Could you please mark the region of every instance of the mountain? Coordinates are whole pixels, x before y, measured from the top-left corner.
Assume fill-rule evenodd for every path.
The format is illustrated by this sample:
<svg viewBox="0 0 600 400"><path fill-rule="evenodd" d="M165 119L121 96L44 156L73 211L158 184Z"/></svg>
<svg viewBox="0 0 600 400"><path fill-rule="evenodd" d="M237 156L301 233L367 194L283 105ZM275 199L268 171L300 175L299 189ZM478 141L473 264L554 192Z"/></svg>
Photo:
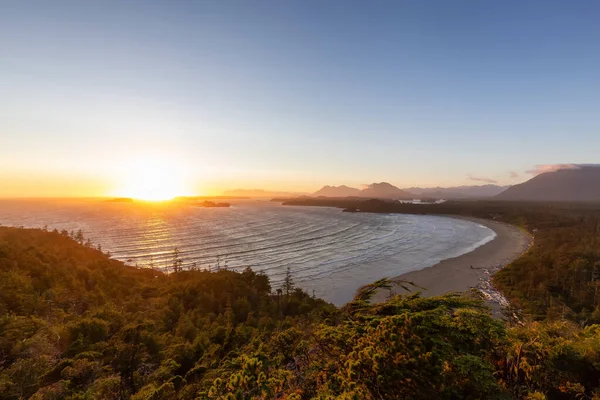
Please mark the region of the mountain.
<svg viewBox="0 0 600 400"><path fill-rule="evenodd" d="M401 199L413 199L414 195L397 187L385 182L375 183L371 184L365 189L361 191L359 196L364 197L378 198Z"/></svg>
<svg viewBox="0 0 600 400"><path fill-rule="evenodd" d="M491 184L487 184L485 185L472 185L452 187L442 188L443 187L427 188L414 187L403 190L405 190L417 196L434 198L455 199L480 198L496 196L511 186L502 186Z"/></svg>
<svg viewBox="0 0 600 400"><path fill-rule="evenodd" d="M279 191L269 191L261 189L234 189L232 190L227 190L223 192L224 196L240 197L257 198L265 198L282 197L289 198L302 196L308 193L291 192Z"/></svg>
<svg viewBox="0 0 600 400"><path fill-rule="evenodd" d="M541 174L533 178L526 182L512 186L494 198L501 200L528 201L560 201L579 202L600 201L600 166L595 165L593 166L575 166L574 168L558 170L554 172L549 172Z"/></svg>
<svg viewBox="0 0 600 400"><path fill-rule="evenodd" d="M321 196L326 197L351 197L360 196L362 190L355 188L349 187L344 185L338 186L331 186L327 185L322 188L316 192L311 195L317 197Z"/></svg>
<svg viewBox="0 0 600 400"><path fill-rule="evenodd" d="M366 197L373 198L396 199L413 199L414 195L403 190L386 182L382 182L380 183L372 183L362 190L343 185L339 186L325 186L318 191L312 194L312 197L333 197L337 198L346 197Z"/></svg>

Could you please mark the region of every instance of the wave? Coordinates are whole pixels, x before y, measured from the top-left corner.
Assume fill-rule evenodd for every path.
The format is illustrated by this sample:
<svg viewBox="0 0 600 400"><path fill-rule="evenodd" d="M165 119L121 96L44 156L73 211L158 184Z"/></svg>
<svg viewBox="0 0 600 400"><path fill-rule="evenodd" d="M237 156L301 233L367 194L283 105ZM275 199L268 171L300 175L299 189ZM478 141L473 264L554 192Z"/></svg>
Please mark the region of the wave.
<svg viewBox="0 0 600 400"><path fill-rule="evenodd" d="M241 202L228 209L213 210L208 208L188 207L147 209L133 203L123 204L84 202L24 202L3 200L0 205L0 224L33 227L47 226L51 229L83 230L86 237L111 252L114 258L144 267L151 263L158 268L167 268L172 261L173 249L177 247L185 266L195 265L200 268L214 268L219 260L221 265L231 269L240 270L248 266L268 274L275 288L281 283L289 266L298 286L329 300L339 299L338 292L344 288L356 287L382 277L431 266L443 259L458 256L486 243L496 237L494 232L476 223L444 217L392 214L388 215L344 213L337 209L308 207L284 207L273 203Z"/></svg>

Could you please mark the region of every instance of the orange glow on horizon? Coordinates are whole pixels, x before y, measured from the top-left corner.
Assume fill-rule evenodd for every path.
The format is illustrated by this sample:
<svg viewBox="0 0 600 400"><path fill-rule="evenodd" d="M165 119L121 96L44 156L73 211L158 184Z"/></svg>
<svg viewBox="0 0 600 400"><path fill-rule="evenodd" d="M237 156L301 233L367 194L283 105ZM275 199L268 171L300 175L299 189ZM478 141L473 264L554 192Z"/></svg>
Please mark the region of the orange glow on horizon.
<svg viewBox="0 0 600 400"><path fill-rule="evenodd" d="M118 190L113 193L117 197L126 197L146 201L166 201L171 200L178 196L183 196L190 195L191 190L186 180L184 171L172 163L163 160L148 158L143 158L135 161L125 167L123 171L123 177L122 182Z"/></svg>

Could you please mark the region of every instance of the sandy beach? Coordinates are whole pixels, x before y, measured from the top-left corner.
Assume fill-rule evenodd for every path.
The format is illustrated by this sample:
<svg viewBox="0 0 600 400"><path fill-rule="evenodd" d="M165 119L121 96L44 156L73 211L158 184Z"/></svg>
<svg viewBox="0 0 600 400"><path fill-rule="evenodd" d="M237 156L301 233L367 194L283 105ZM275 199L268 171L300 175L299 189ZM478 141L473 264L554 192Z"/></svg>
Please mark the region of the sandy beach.
<svg viewBox="0 0 600 400"><path fill-rule="evenodd" d="M423 296L435 296L450 292L461 292L476 288L480 289L492 305L497 304L503 305L504 298L490 286L489 278L498 270L516 259L528 249L533 239L528 233L514 226L500 222L475 218L451 216L455 218L464 219L481 224L493 230L497 235L494 239L470 252L457 257L444 260L433 266L394 277L390 281L408 281L422 287L421 291ZM391 289L379 291L373 298L373 302L382 302L391 295L398 294L405 292L399 285L393 285Z"/></svg>

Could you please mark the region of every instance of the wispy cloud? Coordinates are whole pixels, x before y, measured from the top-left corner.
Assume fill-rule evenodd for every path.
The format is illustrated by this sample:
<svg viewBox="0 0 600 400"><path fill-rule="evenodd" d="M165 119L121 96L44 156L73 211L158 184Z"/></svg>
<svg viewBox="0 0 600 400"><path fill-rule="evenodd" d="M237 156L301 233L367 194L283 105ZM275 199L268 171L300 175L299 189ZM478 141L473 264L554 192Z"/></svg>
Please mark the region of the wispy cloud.
<svg viewBox="0 0 600 400"><path fill-rule="evenodd" d="M482 177L478 177L471 174L468 174L467 176L469 180L483 182L493 184L499 183L495 180L490 178Z"/></svg>
<svg viewBox="0 0 600 400"><path fill-rule="evenodd" d="M519 174L518 173L514 171L510 171L509 173L509 177L512 178L518 178L519 176Z"/></svg>
<svg viewBox="0 0 600 400"><path fill-rule="evenodd" d="M580 167L576 164L544 164L542 165L537 165L531 169L526 171L527 174L536 175L549 172L554 172L559 170L568 169L576 169Z"/></svg>

